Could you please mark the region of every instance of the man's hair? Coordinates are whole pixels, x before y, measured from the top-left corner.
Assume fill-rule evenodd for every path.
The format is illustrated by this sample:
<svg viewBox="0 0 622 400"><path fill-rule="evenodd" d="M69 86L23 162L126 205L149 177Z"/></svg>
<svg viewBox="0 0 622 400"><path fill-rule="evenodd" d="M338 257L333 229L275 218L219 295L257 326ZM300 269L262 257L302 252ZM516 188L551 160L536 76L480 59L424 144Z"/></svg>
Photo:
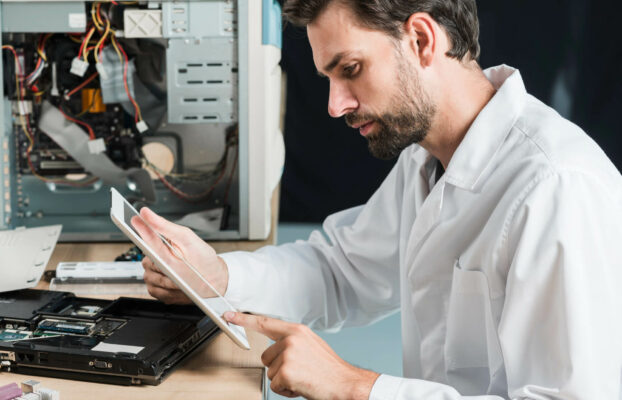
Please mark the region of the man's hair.
<svg viewBox="0 0 622 400"><path fill-rule="evenodd" d="M468 54L471 60L478 60L480 49L478 40L479 32L479 25L475 0L285 0L283 11L284 16L292 23L299 26L305 26L313 22L328 5L333 2L339 2L351 9L361 25L368 28L384 32L397 39L402 37L404 24L412 14L419 12L426 12L446 31L451 42L451 48L445 55L461 60Z"/></svg>

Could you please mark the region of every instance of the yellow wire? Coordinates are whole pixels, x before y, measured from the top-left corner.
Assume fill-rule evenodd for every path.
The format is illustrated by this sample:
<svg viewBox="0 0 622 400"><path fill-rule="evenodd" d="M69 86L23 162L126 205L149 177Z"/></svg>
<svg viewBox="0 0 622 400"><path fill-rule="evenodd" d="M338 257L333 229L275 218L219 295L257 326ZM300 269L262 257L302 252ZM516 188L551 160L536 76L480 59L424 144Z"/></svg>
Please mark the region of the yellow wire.
<svg viewBox="0 0 622 400"><path fill-rule="evenodd" d="M86 38L85 41L86 42L83 54L84 61L87 62L88 62L88 56L89 52L88 47L90 40L93 35L95 31L94 29L91 29Z"/></svg>
<svg viewBox="0 0 622 400"><path fill-rule="evenodd" d="M97 18L100 24L103 26L104 22L101 18L99 14L96 13ZM101 4L103 3L99 3L100 8L101 6ZM105 14L104 12L104 16L106 17Z"/></svg>
<svg viewBox="0 0 622 400"><path fill-rule="evenodd" d="M116 37L113 32L111 37L111 41L116 52L122 65L124 63L124 59L116 43Z"/></svg>
<svg viewBox="0 0 622 400"><path fill-rule="evenodd" d="M100 25L96 14L96 10L95 8L97 3L95 1L93 4L92 2L91 13L92 19L94 23L98 30L103 30L103 26Z"/></svg>
<svg viewBox="0 0 622 400"><path fill-rule="evenodd" d="M99 50L100 46L106 39L110 32L110 21L106 19L106 29L100 40L98 42L94 50L94 54L96 62L98 63L100 62L99 57Z"/></svg>
<svg viewBox="0 0 622 400"><path fill-rule="evenodd" d="M42 47L41 45L42 50L37 47L37 52L42 59L46 62L47 62L47 57L45 51L45 45L49 39L53 34L47 34L44 38L42 42Z"/></svg>
<svg viewBox="0 0 622 400"><path fill-rule="evenodd" d="M47 62L47 58L45 54L45 53L42 52L38 49L37 48L37 52L42 59L46 62Z"/></svg>

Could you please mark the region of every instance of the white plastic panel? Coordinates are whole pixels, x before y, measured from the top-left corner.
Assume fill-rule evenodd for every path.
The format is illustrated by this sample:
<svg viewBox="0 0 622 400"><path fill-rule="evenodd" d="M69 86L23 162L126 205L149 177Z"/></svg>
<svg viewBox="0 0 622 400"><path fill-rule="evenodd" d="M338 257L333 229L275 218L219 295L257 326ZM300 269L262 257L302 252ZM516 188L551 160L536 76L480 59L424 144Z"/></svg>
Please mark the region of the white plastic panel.
<svg viewBox="0 0 622 400"><path fill-rule="evenodd" d="M162 10L127 9L124 13L124 33L126 38L157 38L163 36L162 17Z"/></svg>

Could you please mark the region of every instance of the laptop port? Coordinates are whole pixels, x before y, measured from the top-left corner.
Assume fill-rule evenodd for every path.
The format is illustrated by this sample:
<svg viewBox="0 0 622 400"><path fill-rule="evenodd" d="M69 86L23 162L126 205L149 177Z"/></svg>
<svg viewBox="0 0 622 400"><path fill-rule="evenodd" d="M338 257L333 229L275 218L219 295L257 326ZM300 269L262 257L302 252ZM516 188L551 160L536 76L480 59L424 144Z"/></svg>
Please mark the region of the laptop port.
<svg viewBox="0 0 622 400"><path fill-rule="evenodd" d="M98 360L94 360L89 362L89 365L95 368L102 369L108 369L112 368L112 363L108 363L105 361Z"/></svg>
<svg viewBox="0 0 622 400"><path fill-rule="evenodd" d="M0 351L0 360L5 360L14 361L16 360L14 352L4 351Z"/></svg>

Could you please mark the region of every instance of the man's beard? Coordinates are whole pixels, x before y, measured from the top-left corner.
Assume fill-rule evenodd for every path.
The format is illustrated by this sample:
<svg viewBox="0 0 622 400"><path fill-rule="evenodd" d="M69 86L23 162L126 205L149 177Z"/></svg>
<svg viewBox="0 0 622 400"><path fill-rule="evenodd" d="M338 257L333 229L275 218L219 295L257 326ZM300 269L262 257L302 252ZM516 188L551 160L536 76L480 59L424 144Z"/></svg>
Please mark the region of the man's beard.
<svg viewBox="0 0 622 400"><path fill-rule="evenodd" d="M399 92L394 95L390 103L390 111L380 115L360 114L352 113L345 116L346 123L351 126L372 120L378 125L373 133L367 136L369 149L373 156L382 159L391 159L397 157L403 149L414 143L422 141L426 136L430 128L436 109L435 105L422 87L415 69L405 60L400 51L397 51L398 67L398 73L397 77Z"/></svg>

